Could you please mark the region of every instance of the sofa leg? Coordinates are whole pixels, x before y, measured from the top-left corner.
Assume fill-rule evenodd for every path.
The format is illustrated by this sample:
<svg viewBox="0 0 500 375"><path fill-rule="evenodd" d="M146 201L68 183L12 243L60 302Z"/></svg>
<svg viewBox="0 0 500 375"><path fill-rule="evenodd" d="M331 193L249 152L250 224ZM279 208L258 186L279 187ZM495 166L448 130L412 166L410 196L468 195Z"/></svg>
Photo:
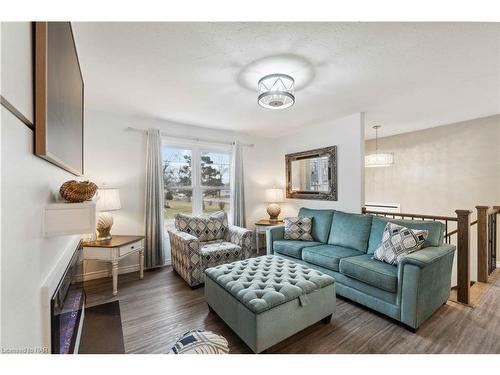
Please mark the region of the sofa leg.
<svg viewBox="0 0 500 375"><path fill-rule="evenodd" d="M191 289L194 290L198 289L204 286L204 283L200 284L198 284L194 286L190 286Z"/></svg>
<svg viewBox="0 0 500 375"><path fill-rule="evenodd" d="M332 316L334 314L330 314L330 315L322 319L321 322L325 324L329 324L331 322Z"/></svg>
<svg viewBox="0 0 500 375"><path fill-rule="evenodd" d="M207 304L209 311L209 312L214 313L215 313L212 307L208 304Z"/></svg>

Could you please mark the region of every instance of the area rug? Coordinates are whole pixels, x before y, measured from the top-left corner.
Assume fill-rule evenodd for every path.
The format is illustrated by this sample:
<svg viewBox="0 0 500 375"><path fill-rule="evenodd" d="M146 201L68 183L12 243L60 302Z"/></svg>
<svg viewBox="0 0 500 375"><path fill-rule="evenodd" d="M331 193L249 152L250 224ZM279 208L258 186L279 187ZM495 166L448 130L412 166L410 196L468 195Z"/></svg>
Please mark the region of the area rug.
<svg viewBox="0 0 500 375"><path fill-rule="evenodd" d="M121 354L125 353L119 301L111 302L91 307L85 309L85 316L79 350L79 354Z"/></svg>

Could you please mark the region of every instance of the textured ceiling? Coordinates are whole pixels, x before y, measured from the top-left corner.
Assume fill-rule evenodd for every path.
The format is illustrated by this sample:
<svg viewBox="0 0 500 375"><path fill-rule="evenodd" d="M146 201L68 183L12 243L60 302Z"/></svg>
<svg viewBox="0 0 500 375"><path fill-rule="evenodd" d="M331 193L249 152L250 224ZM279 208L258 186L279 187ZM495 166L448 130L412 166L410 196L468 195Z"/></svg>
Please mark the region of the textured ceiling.
<svg viewBox="0 0 500 375"><path fill-rule="evenodd" d="M76 41L86 87L86 101L89 108L157 118L194 125L239 131L273 137L279 136L293 129L359 112L366 112L367 139L373 137L372 124L382 124L381 137L499 113L500 63L500 24L495 23L91 23L73 23ZM263 109L257 105L257 80L263 75L276 72L291 74L297 80L296 103L292 108L279 111Z"/></svg>

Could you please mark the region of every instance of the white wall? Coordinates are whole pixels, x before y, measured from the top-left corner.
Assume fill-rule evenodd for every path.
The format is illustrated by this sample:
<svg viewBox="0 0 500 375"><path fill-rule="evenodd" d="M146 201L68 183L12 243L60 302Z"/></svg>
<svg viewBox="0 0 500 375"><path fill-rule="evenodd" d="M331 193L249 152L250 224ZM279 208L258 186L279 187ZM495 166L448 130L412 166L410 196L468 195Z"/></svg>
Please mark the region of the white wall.
<svg viewBox="0 0 500 375"><path fill-rule="evenodd" d="M57 190L62 183L74 176L33 155L33 132L2 106L1 111L1 176L2 182L1 201L1 346L5 349L41 348L48 345L47 336L49 325L46 301L42 301L42 288L50 278L61 278L63 269L58 268L58 264L63 264L76 248L79 238L74 236L47 238L42 237L42 214L45 204L51 201L53 192ZM21 111L29 120L33 121L33 100L32 67L25 64L32 61L32 35L29 23L10 24L2 22L2 83L1 94Z"/></svg>
<svg viewBox="0 0 500 375"><path fill-rule="evenodd" d="M353 212L359 212L363 201L363 158L364 140L363 114L357 114L342 119L315 124L307 127L303 130L278 139L269 139L231 132L173 123L167 121L120 115L87 110L85 138L86 146L86 177L99 184L105 183L120 188L122 209L114 212L113 234L144 234L144 196L146 139L145 134L128 130L129 126L142 129L157 128L173 137L178 136L196 136L202 138L230 141L237 139L247 143L253 143L255 147L244 147L245 189L247 227L253 228L256 221L267 217L264 190L274 186L284 187L284 156L288 153L333 145L338 146L338 201L288 200L282 206L284 215L295 215L301 206L317 208L333 208ZM84 269L88 278L104 276L109 268L106 264L88 261ZM138 263L137 256L131 256L122 260L119 265L122 272L132 271Z"/></svg>
<svg viewBox="0 0 500 375"><path fill-rule="evenodd" d="M86 177L98 184L104 184L120 187L122 209L114 212L114 224L112 232L116 234L131 234L144 235L144 198L146 143L146 137L144 133L127 130L129 126L141 129L157 128L173 137L180 136L190 136L230 142L236 139L246 143L253 143L255 147L244 147L245 190L247 217L247 226L252 227L255 221L265 216L265 205L262 201L264 189L272 185L274 171L267 166L268 154L272 152L272 140L225 131L198 127L147 118L126 116L97 111L87 110L85 135L86 153ZM87 275L102 276L108 265L89 261L85 267ZM132 265L138 264L137 256L131 256L122 260L119 265L122 271L133 270Z"/></svg>
<svg viewBox="0 0 500 375"><path fill-rule="evenodd" d="M303 151L335 145L337 146L337 167L338 201L327 201L292 199L287 199L282 205L282 217L296 215L299 208L303 206L313 208L330 208L350 212L360 212L364 199L364 116L361 112L341 119L333 120L305 126L301 130L275 140L273 146L274 150L272 154L273 168L276 172L274 184L278 187L285 187L285 154Z"/></svg>

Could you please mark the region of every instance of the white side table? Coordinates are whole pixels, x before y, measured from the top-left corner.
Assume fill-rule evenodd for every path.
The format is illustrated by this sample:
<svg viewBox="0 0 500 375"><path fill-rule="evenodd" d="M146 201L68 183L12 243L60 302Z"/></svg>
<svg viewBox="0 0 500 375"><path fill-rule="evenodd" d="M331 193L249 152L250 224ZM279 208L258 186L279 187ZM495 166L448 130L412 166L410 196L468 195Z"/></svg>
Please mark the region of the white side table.
<svg viewBox="0 0 500 375"><path fill-rule="evenodd" d="M266 235L266 230L270 227L279 226L283 226L284 224L283 220L271 221L268 219L262 219L254 223L255 227L255 233L256 251L258 255L260 251L260 247L259 238L260 234L264 234L265 237Z"/></svg>
<svg viewBox="0 0 500 375"><path fill-rule="evenodd" d="M144 236L134 236L114 235L110 240L85 242L82 243L84 260L92 260L111 263L112 267L113 287L113 295L117 295L118 267L118 261L132 254L139 253L140 268L139 273L140 279L143 279L144 261Z"/></svg>

